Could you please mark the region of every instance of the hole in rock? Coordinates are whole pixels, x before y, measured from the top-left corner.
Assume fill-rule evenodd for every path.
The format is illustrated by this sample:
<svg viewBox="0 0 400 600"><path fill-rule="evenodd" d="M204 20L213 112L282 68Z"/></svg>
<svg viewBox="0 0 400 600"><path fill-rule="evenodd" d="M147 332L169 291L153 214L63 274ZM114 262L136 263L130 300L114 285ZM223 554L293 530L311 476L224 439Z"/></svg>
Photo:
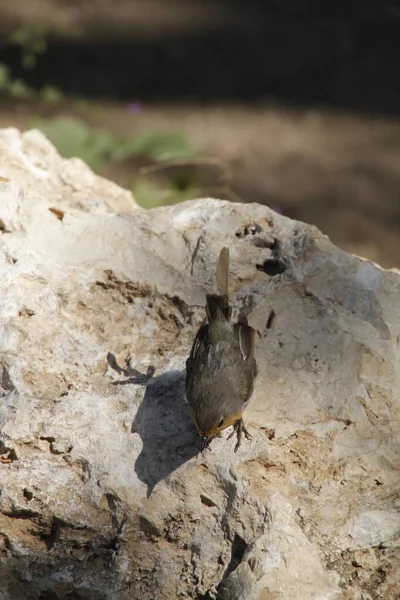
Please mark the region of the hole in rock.
<svg viewBox="0 0 400 600"><path fill-rule="evenodd" d="M32 500L33 496L33 493L29 491L29 490L25 488L23 491L23 495L28 502Z"/></svg>
<svg viewBox="0 0 400 600"><path fill-rule="evenodd" d="M263 228L258 224L254 223L250 223L240 228L236 231L236 237L244 237L250 235L254 235L263 232Z"/></svg>
<svg viewBox="0 0 400 600"><path fill-rule="evenodd" d="M257 248L270 248L275 244L270 239L263 237L255 237L251 239L251 244Z"/></svg>
<svg viewBox="0 0 400 600"><path fill-rule="evenodd" d="M277 258L266 259L262 264L256 264L256 268L261 271L272 277L281 274L286 270L286 266Z"/></svg>
<svg viewBox="0 0 400 600"><path fill-rule="evenodd" d="M0 462L8 463L9 462L13 462L19 459L14 449L7 447L4 442L0 440Z"/></svg>
<svg viewBox="0 0 400 600"><path fill-rule="evenodd" d="M247 544L243 538L236 533L232 544L231 555L231 559L225 571L221 581L218 588L222 585L225 579L238 567L242 560L245 552L247 548Z"/></svg>
<svg viewBox="0 0 400 600"><path fill-rule="evenodd" d="M9 372L6 366L4 365L3 364L3 368L0 382L1 386L4 390L11 391L15 390L15 387L12 380Z"/></svg>
<svg viewBox="0 0 400 600"><path fill-rule="evenodd" d="M208 507L215 507L218 505L208 497L202 494L200 496L201 503Z"/></svg>
<svg viewBox="0 0 400 600"><path fill-rule="evenodd" d="M36 314L35 311L27 307L23 307L18 313L18 316L23 317L30 317L35 315Z"/></svg>
<svg viewBox="0 0 400 600"><path fill-rule="evenodd" d="M46 545L47 549L50 550L56 545L60 537L62 521L56 517L53 516L51 529L49 534L43 534L40 536Z"/></svg>
<svg viewBox="0 0 400 600"><path fill-rule="evenodd" d="M273 243L269 246L272 254L270 258L265 259L263 263L256 264L257 269L263 272L272 277L280 274L286 271L288 265L283 252L282 248L282 244L279 239L274 239Z"/></svg>
<svg viewBox="0 0 400 600"><path fill-rule="evenodd" d="M117 515L119 498L113 494L111 493L106 493L105 495L108 505L111 516L111 521L114 528L118 528L118 524L119 526Z"/></svg>
<svg viewBox="0 0 400 600"><path fill-rule="evenodd" d="M271 311L266 324L266 329L270 329L276 316L276 314L273 309Z"/></svg>
<svg viewBox="0 0 400 600"><path fill-rule="evenodd" d="M6 225L2 219L0 219L0 232L5 233L9 233L11 232L7 229Z"/></svg>

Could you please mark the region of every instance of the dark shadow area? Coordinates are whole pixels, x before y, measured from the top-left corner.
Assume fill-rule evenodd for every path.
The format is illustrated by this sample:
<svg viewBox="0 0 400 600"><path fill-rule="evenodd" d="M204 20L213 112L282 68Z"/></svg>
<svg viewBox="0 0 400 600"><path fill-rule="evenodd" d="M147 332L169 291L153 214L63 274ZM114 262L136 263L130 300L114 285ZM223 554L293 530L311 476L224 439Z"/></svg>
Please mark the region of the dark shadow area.
<svg viewBox="0 0 400 600"><path fill-rule="evenodd" d="M300 2L290 1L286 2L253 0L246 2L218 0L220 18L196 28L189 26L173 33L146 35L146 31L138 32L138 27L122 40L109 34L107 39L68 41L53 39L48 31L47 51L39 57L35 68L24 71L21 65L21 51L18 46L0 45L0 60L11 66L14 77L20 77L36 88L48 83L61 88L65 93L118 100L163 101L256 101L273 100L296 106L318 105L400 115L400 71L398 64L400 45L400 7L398 2L338 2L319 3L311 0ZM226 14L226 19L221 18L221 11Z"/></svg>
<svg viewBox="0 0 400 600"><path fill-rule="evenodd" d="M148 497L158 482L165 478L183 464L199 453L200 449L200 439L191 419L185 396L185 370L181 371L172 371L154 378L147 384L145 394L132 425L132 433L140 435L143 443L143 448L135 463L135 470L139 478L148 485Z"/></svg>
<svg viewBox="0 0 400 600"><path fill-rule="evenodd" d="M145 375L134 369L122 369L117 364L111 352L108 356L108 362L111 367L127 376L126 380L115 382L116 386L131 384L142 385L146 387L144 396L131 427L132 433L139 435L143 443L143 447L135 463L135 471L140 479L148 486L147 495L149 497L157 483L165 478L183 464L199 453L201 445L201 441L191 419L189 409L185 395L185 370L179 371L171 371L154 377L154 367L149 367Z"/></svg>
<svg viewBox="0 0 400 600"><path fill-rule="evenodd" d="M40 552L32 553L28 556L23 556L16 553L11 556L11 548L8 557L2 555L0 566L0 576L1 586L0 597L15 600L106 600L115 594L118 585L112 571L111 552L107 558L100 549L94 549L88 550L83 558L81 553L80 559L67 555L65 549L58 552L45 554ZM79 553L75 548L71 553Z"/></svg>
<svg viewBox="0 0 400 600"><path fill-rule="evenodd" d="M234 539L232 544L231 555L231 559L223 575L222 580L226 579L240 564L247 549L248 545L238 534L235 534Z"/></svg>

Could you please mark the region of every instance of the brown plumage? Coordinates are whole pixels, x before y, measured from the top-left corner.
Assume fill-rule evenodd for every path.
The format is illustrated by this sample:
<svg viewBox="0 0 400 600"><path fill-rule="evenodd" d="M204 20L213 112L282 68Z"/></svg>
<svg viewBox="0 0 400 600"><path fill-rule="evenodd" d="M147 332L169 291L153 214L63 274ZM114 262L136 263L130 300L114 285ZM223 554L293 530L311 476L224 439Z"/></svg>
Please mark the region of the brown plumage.
<svg viewBox="0 0 400 600"><path fill-rule="evenodd" d="M235 453L240 446L242 431L250 437L243 423L242 414L252 394L256 372L256 362L254 357L255 331L248 323L245 315L241 314L234 325L231 321L232 308L229 304L228 290L229 252L228 248L223 248L220 253L216 273L220 294L206 294L206 310L207 320L201 326L195 338L189 357L186 362L186 393L194 423L202 439L202 449L208 446L209 441L227 427L233 425L234 429L228 440L236 430L237 438Z"/></svg>

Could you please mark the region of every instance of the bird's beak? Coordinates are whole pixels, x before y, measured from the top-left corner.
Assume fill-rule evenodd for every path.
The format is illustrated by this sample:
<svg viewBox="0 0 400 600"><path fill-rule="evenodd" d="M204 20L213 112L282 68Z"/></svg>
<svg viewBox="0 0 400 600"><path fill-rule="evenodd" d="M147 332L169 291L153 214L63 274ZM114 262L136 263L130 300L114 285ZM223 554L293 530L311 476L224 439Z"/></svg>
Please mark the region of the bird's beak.
<svg viewBox="0 0 400 600"><path fill-rule="evenodd" d="M209 438L207 436L203 435L202 437L201 450L202 454L205 451L208 446L209 442Z"/></svg>

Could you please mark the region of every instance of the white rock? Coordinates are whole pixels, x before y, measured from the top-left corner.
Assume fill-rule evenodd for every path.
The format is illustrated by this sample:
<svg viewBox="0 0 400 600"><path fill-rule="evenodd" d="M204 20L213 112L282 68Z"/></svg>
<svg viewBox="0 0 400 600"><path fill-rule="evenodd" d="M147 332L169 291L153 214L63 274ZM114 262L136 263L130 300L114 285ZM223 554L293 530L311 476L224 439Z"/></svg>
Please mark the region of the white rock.
<svg viewBox="0 0 400 600"><path fill-rule="evenodd" d="M0 536L2 600L23 600L29 595L63 598L76 594L89 599L222 598L249 600L323 600L363 598L394 598L400 578L399 550L400 388L399 383L400 275L340 251L314 228L282 217L265 207L204 199L145 212L136 207L129 193L95 176L81 161L61 159L41 133L4 130L0 134L0 432ZM232 297L235 310L244 309L259 332L257 342L258 380L245 419L253 436L235 455L227 432L203 455L198 455L200 441L193 427L184 395L185 360L204 313L204 293L215 289L215 264L221 246L230 246ZM373 554L374 560L361 560L360 552Z"/></svg>
<svg viewBox="0 0 400 600"><path fill-rule="evenodd" d="M345 528L344 533L348 535L350 539L347 544L347 547L358 548L364 549L381 545L389 546L393 543L397 545L397 540L400 530L400 513L393 510L389 511L379 510L375 509L364 512L352 518Z"/></svg>

